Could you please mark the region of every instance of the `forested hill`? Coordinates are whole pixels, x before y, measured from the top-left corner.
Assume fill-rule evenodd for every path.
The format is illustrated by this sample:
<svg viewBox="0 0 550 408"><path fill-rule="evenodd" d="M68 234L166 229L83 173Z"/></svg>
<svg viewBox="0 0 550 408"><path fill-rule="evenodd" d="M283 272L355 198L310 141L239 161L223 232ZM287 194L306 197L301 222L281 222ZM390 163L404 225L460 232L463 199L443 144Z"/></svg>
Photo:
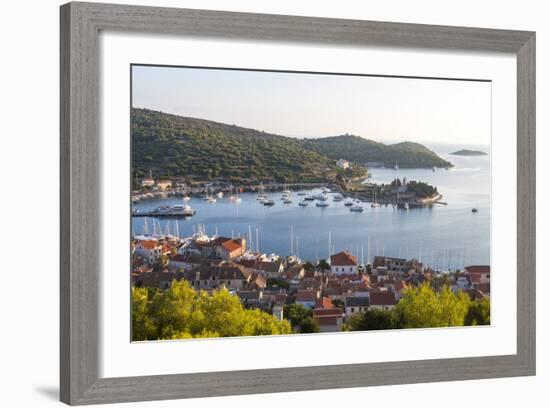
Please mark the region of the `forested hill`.
<svg viewBox="0 0 550 408"><path fill-rule="evenodd" d="M451 163L443 159L426 147L420 144L411 142L405 142L389 145L352 135L338 136L303 140L304 147L317 152L335 160L342 158L363 164L367 162L381 162L387 167L395 166L396 161L401 168L420 168L443 167L452 167Z"/></svg>
<svg viewBox="0 0 550 408"><path fill-rule="evenodd" d="M202 179L222 178L230 181L249 180L274 180L280 182L318 182L327 180L327 168L335 169L335 162L327 157L311 150L306 149L298 139L276 135L232 125L199 119L178 116L145 109L132 109L132 142L134 175L141 178L151 169L154 174L166 176L186 176Z"/></svg>
<svg viewBox="0 0 550 408"><path fill-rule="evenodd" d="M272 134L252 129L200 119L178 116L151 110L133 108L132 113L132 143L134 176L138 178L145 176L151 169L157 176L185 176L197 179L208 179L219 178L236 182L246 180L274 180L280 182L321 182L333 177L338 173L334 161L342 158L360 164L371 161L382 162L391 167L397 161L400 167L444 167L452 165L420 144L407 142L391 145L386 145L356 136L342 136L313 139L300 139Z"/></svg>

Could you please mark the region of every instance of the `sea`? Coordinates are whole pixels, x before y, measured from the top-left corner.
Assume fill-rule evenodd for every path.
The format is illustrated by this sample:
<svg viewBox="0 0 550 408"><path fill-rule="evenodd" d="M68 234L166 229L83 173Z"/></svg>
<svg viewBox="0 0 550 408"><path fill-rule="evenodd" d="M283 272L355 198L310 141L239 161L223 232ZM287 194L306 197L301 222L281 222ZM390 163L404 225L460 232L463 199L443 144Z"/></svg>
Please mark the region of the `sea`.
<svg viewBox="0 0 550 408"><path fill-rule="evenodd" d="M193 217L176 219L132 217L132 234L143 234L145 223L150 234L154 228L175 234L176 228L180 236L188 236L204 226L207 234L231 237L245 237L254 250L269 254L296 255L305 261L325 259L331 254L345 250L351 251L361 263L369 263L376 255L420 260L426 265L438 270L456 270L472 264L490 264L491 171L490 156L456 156L449 153L461 149L475 149L490 153L490 146L428 145L429 148L455 166L449 169L410 169L370 168L370 182L389 183L395 178L422 181L436 186L444 203L422 208L401 209L390 205L372 208L370 203L363 203L364 212L352 212L344 205L345 201L334 202L329 193L328 208L317 207L312 200L307 207L299 207L298 202L304 197L292 192L292 204L283 204L280 192L268 193L276 204L269 208L258 202L254 193L245 193L238 195L242 200L238 205L224 198L211 203L195 196L188 202L197 212ZM143 200L133 205L136 210L145 211L164 205L183 204L180 197ZM320 191L315 189L300 191L308 194Z"/></svg>

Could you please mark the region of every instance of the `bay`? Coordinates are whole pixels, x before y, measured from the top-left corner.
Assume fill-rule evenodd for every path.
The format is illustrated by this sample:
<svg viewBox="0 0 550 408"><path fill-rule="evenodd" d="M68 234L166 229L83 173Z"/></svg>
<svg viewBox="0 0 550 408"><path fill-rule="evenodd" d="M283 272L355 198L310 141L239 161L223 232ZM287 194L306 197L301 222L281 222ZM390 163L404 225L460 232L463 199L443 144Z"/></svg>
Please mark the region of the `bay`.
<svg viewBox="0 0 550 408"><path fill-rule="evenodd" d="M241 193L242 202L236 205L226 198L218 199L216 203L209 203L201 198L194 197L187 203L197 210L196 216L185 219L156 219L163 231L168 227L173 234L177 223L180 236L190 236L202 223L209 235L217 233L222 236L252 236L251 242L255 250L285 256L292 253L310 261L327 258L330 253L348 250L358 257L360 262L371 262L375 255L420 259L426 265L442 270L459 269L472 264L490 264L490 156L455 156L448 153L461 149L477 149L489 152L488 147L456 145L427 145L443 158L452 162L455 166L449 170L441 169L393 169L369 168L372 182L387 183L398 177L402 179L423 181L435 185L443 196L442 201L448 205L436 204L430 207L405 210L388 206L372 209L369 202L363 204L365 209L362 213L352 212L342 202L334 202L329 198L329 206L325 208L316 207L312 200L306 208L297 205L303 196L297 196L298 190L292 193L293 204L283 204L280 192L268 194L276 202L272 208L259 204L254 193ZM153 199L134 203L134 208L144 212L162 205L182 204L181 198L170 197L165 199ZM133 234L142 234L145 221L144 217L132 217ZM152 232L152 219L148 217L149 232ZM313 194L319 190L302 191ZM477 208L477 213L472 213L472 208Z"/></svg>

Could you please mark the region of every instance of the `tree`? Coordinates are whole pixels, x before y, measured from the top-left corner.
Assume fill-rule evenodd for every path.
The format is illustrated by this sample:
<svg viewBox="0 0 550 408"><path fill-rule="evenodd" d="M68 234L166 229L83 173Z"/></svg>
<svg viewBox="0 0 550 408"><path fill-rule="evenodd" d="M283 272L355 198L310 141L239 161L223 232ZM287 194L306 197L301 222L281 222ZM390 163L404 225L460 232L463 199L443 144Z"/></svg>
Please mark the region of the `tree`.
<svg viewBox="0 0 550 408"><path fill-rule="evenodd" d="M148 290L145 288L140 288L132 287L132 336L134 341L143 341L154 337L155 329L154 325L147 312L148 298Z"/></svg>
<svg viewBox="0 0 550 408"><path fill-rule="evenodd" d="M395 311L389 310L368 309L367 311L355 314L350 317L347 322L347 330L352 331L379 330L397 329L402 327L398 315Z"/></svg>
<svg viewBox="0 0 550 408"><path fill-rule="evenodd" d="M315 266L309 261L305 262L303 266L304 266L304 270L307 272L313 272L315 270Z"/></svg>
<svg viewBox="0 0 550 408"><path fill-rule="evenodd" d="M318 322L314 319L313 318L308 316L304 319L302 321L299 328L301 334L302 333L318 333L320 332L320 328Z"/></svg>
<svg viewBox="0 0 550 408"><path fill-rule="evenodd" d="M404 295L398 303L396 309L404 328L440 327L459 326L464 325L465 318L468 311L469 299L467 295L462 292L454 294L447 285L438 294L426 283L425 283L418 287L413 287L406 290Z"/></svg>
<svg viewBox="0 0 550 408"><path fill-rule="evenodd" d="M168 290L154 289L149 295L147 289L132 288L132 306L133 340L177 339L207 337L249 336L258 335L285 334L292 333L290 324L287 320L280 321L270 314L257 310L248 310L244 308L237 296L232 295L225 289L213 291L211 295L203 291L197 292L184 280L178 281L174 280Z"/></svg>
<svg viewBox="0 0 550 408"><path fill-rule="evenodd" d="M323 278L323 282L324 280L326 271L328 271L331 269L329 264L328 263L325 259L321 259L318 263L317 268L322 272Z"/></svg>
<svg viewBox="0 0 550 408"><path fill-rule="evenodd" d="M296 327L301 325L303 320L307 318L312 316L312 310L300 304L294 303L285 308L284 313L284 317L289 320L292 327Z"/></svg>
<svg viewBox="0 0 550 408"><path fill-rule="evenodd" d="M490 325L490 303L487 298L483 298L483 299L470 302L467 314L465 320L465 326L484 325Z"/></svg>

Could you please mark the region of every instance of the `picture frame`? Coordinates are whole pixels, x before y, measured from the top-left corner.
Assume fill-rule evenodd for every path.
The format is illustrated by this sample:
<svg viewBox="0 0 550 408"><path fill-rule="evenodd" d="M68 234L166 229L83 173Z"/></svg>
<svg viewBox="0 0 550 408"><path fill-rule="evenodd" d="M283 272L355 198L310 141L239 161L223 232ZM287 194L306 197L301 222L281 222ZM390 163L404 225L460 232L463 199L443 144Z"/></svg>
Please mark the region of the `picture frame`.
<svg viewBox="0 0 550 408"><path fill-rule="evenodd" d="M61 401L73 405L311 390L535 375L535 36L535 32L289 16L74 2L60 7L61 24L60 190L60 391ZM99 285L100 253L97 245L93 245L100 237L98 198L100 194L98 163L102 162L99 141L99 34L102 30L197 37L274 41L360 47L373 45L394 47L514 53L517 60L517 353L513 355L286 368L114 378L99 378Z"/></svg>

